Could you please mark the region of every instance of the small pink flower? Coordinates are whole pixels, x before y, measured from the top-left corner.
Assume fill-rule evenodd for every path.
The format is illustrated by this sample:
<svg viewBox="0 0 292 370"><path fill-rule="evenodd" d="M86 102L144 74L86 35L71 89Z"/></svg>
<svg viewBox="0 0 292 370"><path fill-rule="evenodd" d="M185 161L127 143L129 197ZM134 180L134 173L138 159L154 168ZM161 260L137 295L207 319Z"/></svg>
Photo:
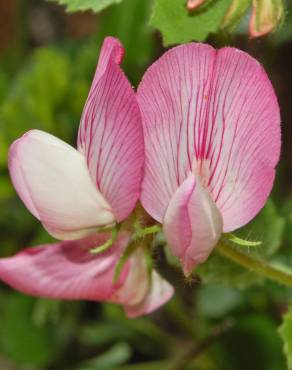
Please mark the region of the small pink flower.
<svg viewBox="0 0 292 370"><path fill-rule="evenodd" d="M145 259L142 250L137 250L125 264L117 281L113 282L117 263L129 241L129 233L121 232L111 249L101 254L90 254L90 249L105 242L110 235L105 233L88 236L84 239L73 241L64 241L59 243L27 249L12 257L0 259L0 278L15 289L30 295L50 298L73 299L83 299L95 301L104 301L122 304L129 318L150 313L168 301L173 294L173 288L153 270L150 279Z"/></svg>
<svg viewBox="0 0 292 370"><path fill-rule="evenodd" d="M143 133L139 108L132 88L119 66L124 52L118 40L108 37L104 42L92 85L85 106L80 123L77 150L50 134L36 130L30 131L14 142L9 150L9 169L14 186L22 200L34 216L39 219L50 234L59 239L75 239L93 232L100 226L108 225L124 220L131 213L139 197L143 171L144 154Z"/></svg>
<svg viewBox="0 0 292 370"><path fill-rule="evenodd" d="M143 131L140 112L134 92L119 66L124 52L118 40L108 37L104 42L92 85L83 112L79 129L77 150L50 134L36 130L30 131L14 142L9 150L9 169L14 186L22 200L33 215L39 219L50 234L64 242L27 249L12 257L0 259L0 279L16 289L28 294L43 297L65 299L83 299L113 302L123 305L128 316L133 317L151 312L169 300L173 294L173 288L153 270L150 276L142 250L136 250L126 262L116 283L114 277L118 262L130 239L129 232L121 232L109 250L103 253L93 254L90 250L103 244L110 238L110 234L96 234L99 226L111 226L124 220L132 212L139 197L143 173L144 157Z"/></svg>
<svg viewBox="0 0 292 370"><path fill-rule="evenodd" d="M230 232L248 223L264 205L272 187L280 150L280 120L278 103L271 84L261 65L248 54L233 48L214 49L208 45L192 43L176 47L167 52L147 70L138 90L138 101L141 109L144 129L145 153L145 175L142 187L141 201L144 207L153 218L163 224L165 236L174 255L180 258L185 274L188 275L197 264L205 261L215 246L222 232Z"/></svg>

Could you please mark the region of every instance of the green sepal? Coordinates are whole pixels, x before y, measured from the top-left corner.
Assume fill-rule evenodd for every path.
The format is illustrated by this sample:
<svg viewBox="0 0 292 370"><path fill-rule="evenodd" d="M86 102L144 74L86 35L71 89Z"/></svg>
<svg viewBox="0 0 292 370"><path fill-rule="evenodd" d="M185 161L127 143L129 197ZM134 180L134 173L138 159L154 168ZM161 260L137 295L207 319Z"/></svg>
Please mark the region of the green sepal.
<svg viewBox="0 0 292 370"><path fill-rule="evenodd" d="M113 228L112 227L111 234L112 234L111 238L101 245L91 249L90 252L90 253L95 254L101 253L107 250L112 247L113 244L117 237L120 227L118 224Z"/></svg>
<svg viewBox="0 0 292 370"><path fill-rule="evenodd" d="M230 233L231 234L226 234L224 235L228 238L227 239L240 246L247 247L256 247L261 245L262 243L262 241L256 241L246 240L239 237Z"/></svg>

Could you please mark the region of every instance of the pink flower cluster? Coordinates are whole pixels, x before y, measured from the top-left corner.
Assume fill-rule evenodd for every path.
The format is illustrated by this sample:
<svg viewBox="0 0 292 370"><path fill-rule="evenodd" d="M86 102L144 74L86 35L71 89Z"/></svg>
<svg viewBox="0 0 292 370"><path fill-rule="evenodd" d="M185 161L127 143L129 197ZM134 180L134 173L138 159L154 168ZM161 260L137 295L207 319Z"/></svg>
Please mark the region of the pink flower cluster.
<svg viewBox="0 0 292 370"><path fill-rule="evenodd" d="M173 294L173 287L153 269L149 272L143 248L138 246L123 264L120 272L116 278L117 266L131 240L131 228L121 228L111 247L100 253L92 253L92 249L105 243L112 235L108 232L97 232L121 223L131 215L139 199L152 220L161 224L167 242L173 254L180 259L185 275L189 275L197 264L206 260L222 234L237 229L251 220L263 206L272 188L280 149L280 121L278 103L270 82L261 65L249 55L234 48L215 49L205 44L192 43L176 47L168 51L148 69L135 93L120 67L124 51L118 40L108 36L103 44L93 82L84 109L79 128L77 150L50 134L36 130L29 131L11 145L9 156L9 169L14 186L25 205L51 235L63 241L53 244L26 249L14 256L0 260L0 278L14 288L31 295L67 299L83 299L114 302L123 305L128 316L133 317L149 313L168 301Z"/></svg>

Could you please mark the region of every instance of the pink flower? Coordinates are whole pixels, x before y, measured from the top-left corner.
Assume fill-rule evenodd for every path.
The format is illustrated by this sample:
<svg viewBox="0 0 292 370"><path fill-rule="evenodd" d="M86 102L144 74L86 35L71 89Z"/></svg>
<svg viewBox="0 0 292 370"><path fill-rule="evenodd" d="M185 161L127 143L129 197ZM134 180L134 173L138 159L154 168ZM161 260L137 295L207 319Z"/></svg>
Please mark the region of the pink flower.
<svg viewBox="0 0 292 370"><path fill-rule="evenodd" d="M145 153L145 175L142 187L141 201L144 207L153 218L163 224L163 229L169 245L174 255L180 258L185 274L188 275L197 264L205 261L215 246L222 232L230 232L248 223L264 205L272 187L280 149L280 120L278 103L271 84L261 65L249 55L234 48L224 48L216 51L209 45L191 43L176 47L167 52L147 70L138 90L138 101L141 109L144 129Z"/></svg>
<svg viewBox="0 0 292 370"><path fill-rule="evenodd" d="M79 129L77 150L50 134L36 130L30 131L14 142L9 150L9 169L14 186L23 201L32 214L40 220L47 231L55 237L66 241L59 243L24 250L15 256L0 260L0 278L9 285L27 294L50 298L73 299L84 299L114 302L123 305L128 316L133 317L151 312L170 299L173 294L173 288L153 270L150 275L141 248L136 250L126 262L117 281L114 277L118 262L130 240L130 233L122 231L109 249L105 253L93 254L90 250L103 244L110 238L110 234L95 234L100 226L111 226L124 220L132 212L139 197L143 173L144 155L143 131L140 112L134 92L119 66L124 52L118 40L108 37L104 42L92 85L83 112Z"/></svg>
<svg viewBox="0 0 292 370"><path fill-rule="evenodd" d="M12 257L0 259L0 278L14 288L24 293L31 295L50 298L75 299L83 299L97 301L105 301L122 304L129 318L150 313L170 299L173 294L173 288L153 270L150 279L142 249L136 251L125 264L117 281L113 281L117 263L129 241L129 233L121 232L111 249L99 254L90 254L90 249L106 241L110 234L103 233L89 236L83 239L74 241L64 241L59 243L27 249Z"/></svg>
<svg viewBox="0 0 292 370"><path fill-rule="evenodd" d="M40 220L48 232L58 239L77 239L95 231L98 227L122 221L131 213L139 197L143 171L144 154L143 133L139 108L132 88L119 66L124 52L118 40L108 37L104 42L92 85L83 112L79 129L77 150L50 134L36 130L30 131L14 142L9 150L9 169L14 186L23 201L32 214Z"/></svg>

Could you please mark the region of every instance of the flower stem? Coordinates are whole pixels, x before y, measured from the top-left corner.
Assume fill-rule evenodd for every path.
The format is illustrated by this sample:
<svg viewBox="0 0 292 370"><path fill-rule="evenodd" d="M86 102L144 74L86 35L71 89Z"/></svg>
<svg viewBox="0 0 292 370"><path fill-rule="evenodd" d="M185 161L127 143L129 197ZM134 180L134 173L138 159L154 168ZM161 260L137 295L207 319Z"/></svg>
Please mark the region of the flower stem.
<svg viewBox="0 0 292 370"><path fill-rule="evenodd" d="M220 240L217 245L216 249L221 255L245 268L250 270L264 277L272 280L286 286L292 287L292 274L279 269L274 267L267 262L258 259L252 256L240 251L232 246L226 241Z"/></svg>
<svg viewBox="0 0 292 370"><path fill-rule="evenodd" d="M110 248L113 244L118 234L118 227L114 227L111 232L111 238L109 239L103 244L97 247L91 249L90 252L90 253L95 254L101 253L105 251Z"/></svg>
<svg viewBox="0 0 292 370"><path fill-rule="evenodd" d="M136 230L135 237L138 239L143 238L143 237L148 235L157 233L161 231L161 227L158 225L152 225L152 226L141 229L137 231Z"/></svg>

